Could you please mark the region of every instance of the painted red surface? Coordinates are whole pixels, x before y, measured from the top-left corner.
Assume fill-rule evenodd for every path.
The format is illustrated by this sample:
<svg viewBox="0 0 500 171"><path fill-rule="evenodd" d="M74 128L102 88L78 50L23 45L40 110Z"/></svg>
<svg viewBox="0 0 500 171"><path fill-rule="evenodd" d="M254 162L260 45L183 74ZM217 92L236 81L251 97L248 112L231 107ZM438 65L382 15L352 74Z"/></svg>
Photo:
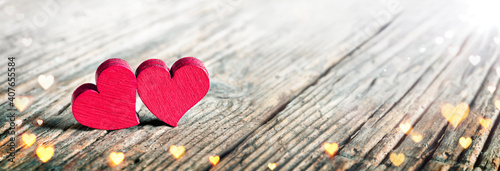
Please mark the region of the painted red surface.
<svg viewBox="0 0 500 171"><path fill-rule="evenodd" d="M89 83L83 84L74 91L72 99L72 108L73 114L76 120L83 125L93 128L108 130L113 130L131 127L139 124L139 119L136 113L135 109L137 85L137 81L133 72L125 60L113 58L102 63L98 68L96 74L96 85Z"/></svg>
<svg viewBox="0 0 500 171"><path fill-rule="evenodd" d="M196 58L190 57L185 57L174 63L170 71L163 61L156 59L151 59L144 62L139 66L136 72L137 78L139 96L143 102L152 113L167 124L175 127L184 114L204 97L208 92L210 85L208 73L202 62Z"/></svg>

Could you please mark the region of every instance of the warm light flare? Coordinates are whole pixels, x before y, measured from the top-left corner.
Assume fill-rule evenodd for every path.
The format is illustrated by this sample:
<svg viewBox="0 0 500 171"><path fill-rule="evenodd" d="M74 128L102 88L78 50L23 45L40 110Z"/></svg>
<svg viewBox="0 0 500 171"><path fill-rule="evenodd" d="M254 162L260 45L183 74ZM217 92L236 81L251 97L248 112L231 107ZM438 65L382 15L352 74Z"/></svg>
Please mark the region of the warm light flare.
<svg viewBox="0 0 500 171"><path fill-rule="evenodd" d="M399 126L400 129L403 133L408 134L412 128L411 124L408 122L404 122L406 123L401 123Z"/></svg>
<svg viewBox="0 0 500 171"><path fill-rule="evenodd" d="M392 162L394 166L398 166L402 164L403 163L405 159L405 155L402 153L396 154L398 153L391 153L389 157L390 161Z"/></svg>
<svg viewBox="0 0 500 171"><path fill-rule="evenodd" d="M413 132L413 130L410 135L411 139L416 143L420 142L423 138L423 135L417 132Z"/></svg>
<svg viewBox="0 0 500 171"><path fill-rule="evenodd" d="M111 153L110 153L109 157L112 163L112 165L117 165L119 164L124 160L125 156L123 152L117 152L119 153L113 152Z"/></svg>
<svg viewBox="0 0 500 171"><path fill-rule="evenodd" d="M219 162L220 158L220 157L216 155L217 156L209 156L209 159L210 163L214 166Z"/></svg>
<svg viewBox="0 0 500 171"><path fill-rule="evenodd" d="M469 137L465 138L466 137L461 137L459 140L459 144L465 149L466 149L471 145L472 141L473 140Z"/></svg>
<svg viewBox="0 0 500 171"><path fill-rule="evenodd" d="M331 143L325 142L323 146L325 150L326 153L332 158L337 152L339 147L337 143Z"/></svg>
<svg viewBox="0 0 500 171"><path fill-rule="evenodd" d="M487 129L489 128L492 122L492 120L490 119L481 118L480 121L480 125Z"/></svg>
<svg viewBox="0 0 500 171"><path fill-rule="evenodd" d="M455 106L451 104L444 104L441 108L441 112L442 114L452 126L456 127L468 116L469 112L469 105L466 103L463 102Z"/></svg>
<svg viewBox="0 0 500 171"><path fill-rule="evenodd" d="M43 124L43 120L41 119L36 119L36 121L39 127L40 126Z"/></svg>
<svg viewBox="0 0 500 171"><path fill-rule="evenodd" d="M177 159L179 158L184 154L185 150L184 146L177 146L174 145L170 146L169 150L172 155Z"/></svg>
<svg viewBox="0 0 500 171"><path fill-rule="evenodd" d="M54 147L50 145L48 146L39 146L36 151L36 153L40 160L45 163L46 162L51 159L54 153Z"/></svg>
<svg viewBox="0 0 500 171"><path fill-rule="evenodd" d="M16 97L13 101L15 107L21 112L28 108L31 104L32 102L32 98L29 96L20 96Z"/></svg>
<svg viewBox="0 0 500 171"><path fill-rule="evenodd" d="M275 163L270 163L269 162L268 167L270 170L274 170L276 168L277 164Z"/></svg>
<svg viewBox="0 0 500 171"><path fill-rule="evenodd" d="M26 144L26 147L30 147L31 146L35 143L36 139L36 135L32 133L24 133L21 138L24 143Z"/></svg>

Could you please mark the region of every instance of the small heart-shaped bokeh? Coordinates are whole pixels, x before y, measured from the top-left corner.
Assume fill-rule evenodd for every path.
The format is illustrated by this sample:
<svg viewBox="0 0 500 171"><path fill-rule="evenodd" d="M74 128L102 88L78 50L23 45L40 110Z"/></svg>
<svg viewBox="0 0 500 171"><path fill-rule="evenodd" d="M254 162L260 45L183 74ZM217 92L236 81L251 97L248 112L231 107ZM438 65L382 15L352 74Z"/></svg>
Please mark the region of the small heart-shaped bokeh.
<svg viewBox="0 0 500 171"><path fill-rule="evenodd" d="M109 157L113 165L117 165L121 163L124 159L125 157L124 153L120 152L116 153L117 152L114 152L110 153Z"/></svg>
<svg viewBox="0 0 500 171"><path fill-rule="evenodd" d="M390 161L392 162L394 166L398 166L402 164L403 163L405 159L405 155L402 153L391 153L389 157Z"/></svg>
<svg viewBox="0 0 500 171"><path fill-rule="evenodd" d="M209 156L209 160L212 165L214 166L219 162L220 158L219 156Z"/></svg>
<svg viewBox="0 0 500 171"><path fill-rule="evenodd" d="M326 142L325 144L324 142L324 146L323 144L326 153L331 157L332 157L337 153L338 147L339 147L337 143L330 143Z"/></svg>
<svg viewBox="0 0 500 171"><path fill-rule="evenodd" d="M54 153L54 147L49 145L50 146L41 146L37 148L36 153L40 160L45 163L46 162L51 159Z"/></svg>
<svg viewBox="0 0 500 171"><path fill-rule="evenodd" d="M469 105L466 103L461 103L456 106L446 103L448 104L444 104L441 108L441 112L442 114L452 126L456 127L468 116L469 112Z"/></svg>
<svg viewBox="0 0 500 171"><path fill-rule="evenodd" d="M26 147L29 147L35 143L36 139L36 135L32 133L26 133L22 134L22 140L26 145Z"/></svg>
<svg viewBox="0 0 500 171"><path fill-rule="evenodd" d="M465 138L466 137L461 137L459 140L459 144L465 149L466 149L471 145L472 141L473 140L469 137Z"/></svg>
<svg viewBox="0 0 500 171"><path fill-rule="evenodd" d="M169 150L172 155L177 159L181 157L184 153L185 151L185 147L183 146L179 146L173 145L171 146L170 146Z"/></svg>

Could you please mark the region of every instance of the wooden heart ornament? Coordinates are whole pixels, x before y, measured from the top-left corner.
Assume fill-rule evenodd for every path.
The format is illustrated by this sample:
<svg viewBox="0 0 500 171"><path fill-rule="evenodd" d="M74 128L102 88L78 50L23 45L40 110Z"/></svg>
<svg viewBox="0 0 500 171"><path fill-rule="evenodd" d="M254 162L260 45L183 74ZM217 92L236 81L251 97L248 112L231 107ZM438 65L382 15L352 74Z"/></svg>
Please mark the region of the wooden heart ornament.
<svg viewBox="0 0 500 171"><path fill-rule="evenodd" d="M93 128L108 130L113 130L131 127L139 124L139 119L136 113L135 109L137 86L137 81L134 74L126 61L116 58L108 59L99 66L96 72L96 85L89 83L84 84L79 87L73 92L72 101L72 111L76 120L83 125Z"/></svg>
<svg viewBox="0 0 500 171"><path fill-rule="evenodd" d="M141 99L148 109L158 118L169 125L176 127L178 122L184 114L204 97L208 92L210 85L208 73L202 62L196 58L190 57L186 57L175 62L170 71L163 61L156 59L151 59L144 62L139 66L136 72L138 87L138 92Z"/></svg>

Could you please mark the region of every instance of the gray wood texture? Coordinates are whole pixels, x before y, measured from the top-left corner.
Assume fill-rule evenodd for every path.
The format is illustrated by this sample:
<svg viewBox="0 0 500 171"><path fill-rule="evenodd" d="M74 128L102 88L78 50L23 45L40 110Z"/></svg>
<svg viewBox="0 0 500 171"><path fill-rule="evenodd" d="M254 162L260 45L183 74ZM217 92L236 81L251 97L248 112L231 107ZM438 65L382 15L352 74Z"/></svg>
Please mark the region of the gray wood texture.
<svg viewBox="0 0 500 171"><path fill-rule="evenodd" d="M21 96L31 96L33 103L16 117L22 123L16 127L16 138L25 133L34 133L37 137L35 144L28 148L19 140L15 163L7 162L7 153L0 154L0 170L269 170L268 163L277 163L276 170L498 170L500 163L500 140L499 111L494 104L500 97L497 91L500 75L500 32L498 28L474 24L464 14L468 7L466 3L454 1L430 1L412 2L391 0L313 1L253 1L231 0L203 1L155 0L141 1L46 1L35 3L25 0L0 2L0 22L1 30L0 55L5 57L16 56L16 93ZM108 58L123 58L135 70L142 61L152 58L163 59L169 67L178 59L185 56L193 56L203 61L210 75L211 85L208 95L183 116L176 128L169 127L154 117L144 105L139 105L138 114L142 124L131 128L112 131L91 129L76 122L71 112L71 94L79 85L87 82L94 83L97 66ZM444 104L458 105L461 101L471 106L468 116L456 127L450 124L440 112ZM35 152L38 145L54 145L54 156L46 164L40 161ZM0 117L0 144L5 152L9 139L7 117ZM42 74L55 76L55 83L45 91L38 83L37 77ZM111 152L124 152L125 158L119 165L111 167L108 159ZM322 145L326 142L339 144L339 152L332 158L328 157ZM171 145L182 145L187 149L182 157L176 159L167 151ZM405 159L401 165L395 166L388 157L392 153L404 153ZM0 94L0 112L7 113L8 107L6 88ZM466 150L459 145L459 137L471 137L472 143ZM400 123L410 123L413 128L407 136L399 128ZM218 155L222 158L215 167L208 162L209 155ZM485 128L478 123L481 118L492 119L491 127ZM410 137L420 133L423 139L416 143ZM6 58L0 62L1 68L8 67ZM480 60L476 65L470 56L479 56ZM5 79L0 81L2 87L8 87ZM37 119L43 120L41 127L35 123ZM7 76L7 69L2 69L0 73Z"/></svg>

